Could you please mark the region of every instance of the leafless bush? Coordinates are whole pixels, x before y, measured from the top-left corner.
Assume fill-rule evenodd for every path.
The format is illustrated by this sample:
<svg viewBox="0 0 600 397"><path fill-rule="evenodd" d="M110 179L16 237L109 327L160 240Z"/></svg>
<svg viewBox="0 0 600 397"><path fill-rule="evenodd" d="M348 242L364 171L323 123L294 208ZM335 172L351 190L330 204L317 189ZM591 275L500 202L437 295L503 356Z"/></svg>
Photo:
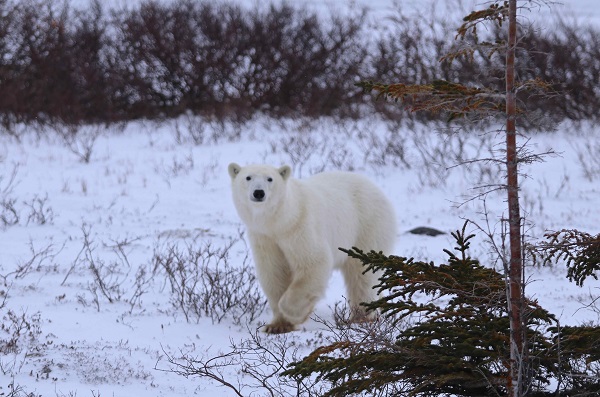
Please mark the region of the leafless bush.
<svg viewBox="0 0 600 397"><path fill-rule="evenodd" d="M12 186L16 172L16 166L11 177L6 186L1 186L2 180L0 176L0 227L7 227L17 225L21 220L21 213L22 211L21 204L27 208L27 218L26 225L32 224L41 225L51 224L54 219L54 211L48 204L48 197L47 192L44 197L36 195L31 199L21 203L11 194L12 190Z"/></svg>
<svg viewBox="0 0 600 397"><path fill-rule="evenodd" d="M0 385L0 391L2 396L11 397L38 397L32 392L27 392L27 390L24 386L15 383L14 376L6 386L8 390L7 394L2 391L4 389Z"/></svg>
<svg viewBox="0 0 600 397"><path fill-rule="evenodd" d="M444 19L434 18L428 15L407 14L398 2L398 6L393 14L389 16L389 23L385 25L380 39L371 48L369 55L370 59L369 64L371 68L366 79L385 82L401 82L413 84L425 84L430 82L435 78L441 78L441 65L438 61L442 55L447 54L448 46L444 38L451 34L452 27ZM411 114L395 104L384 101L377 101L374 105L377 110L391 120L402 121L416 117L425 120L435 119L440 116L421 113Z"/></svg>
<svg viewBox="0 0 600 397"><path fill-rule="evenodd" d="M0 314L1 318L0 329L0 372L4 375L13 375L19 372L25 361L27 354L38 345L38 339L42 332L40 324L41 320L40 314L29 315L25 312L18 313L0 305Z"/></svg>
<svg viewBox="0 0 600 397"><path fill-rule="evenodd" d="M92 303L96 309L100 310L101 299L105 299L108 303L125 302L129 304L131 312L141 304L141 298L148 290L153 278L153 272L142 264L136 268L130 263L126 249L135 239L126 239L114 242L109 245L103 244L102 248L111 250L113 254L107 254L109 259L102 259L96 251L100 245L94 241L91 234L91 229L89 225L83 224L81 228L83 236L82 248L73 262L62 283L63 285L76 267L81 266L88 270L93 279L88 284L88 290L92 295ZM79 295L77 300L86 307L89 303L84 295ZM129 276L135 271L132 281Z"/></svg>
<svg viewBox="0 0 600 397"><path fill-rule="evenodd" d="M57 134L65 145L72 153L76 155L78 159L84 163L89 163L97 140L105 131L105 127L98 125L84 125L80 126L76 125L57 124L53 127Z"/></svg>
<svg viewBox="0 0 600 397"><path fill-rule="evenodd" d="M577 158L583 172L584 177L590 182L593 182L600 179L600 139L596 136L589 136L586 143L582 145L576 145L575 150L577 154Z"/></svg>
<svg viewBox="0 0 600 397"><path fill-rule="evenodd" d="M213 355L199 356L182 350L178 355L167 352L163 349L169 368L159 368L157 363L156 369L174 373L188 378L195 377L208 379L220 386L228 389L238 396L268 395L272 397L281 397L302 396L311 397L321 395L321 390L317 382L298 381L278 375L285 370L289 364L300 359L302 352L301 346L307 342L300 342L291 334L272 336L261 335L258 330L249 330L249 338L237 342L230 339L230 352L219 352Z"/></svg>
<svg viewBox="0 0 600 397"><path fill-rule="evenodd" d="M202 172L199 182L202 187L206 187L210 182L215 180L219 176L218 172L220 171L220 167L219 158L213 156L208 162L203 164L201 168Z"/></svg>
<svg viewBox="0 0 600 397"><path fill-rule="evenodd" d="M22 279L32 272L42 270L47 263L52 264L55 257L61 252L64 247L64 245L57 250L54 244L49 244L42 248L35 247L33 240L29 240L30 257L26 260L18 263L15 269L5 274L0 274L0 278L4 279L4 283L6 286L8 278L17 279Z"/></svg>
<svg viewBox="0 0 600 397"><path fill-rule="evenodd" d="M132 313L135 308L141 308L142 302L142 296L146 294L151 286L154 278L154 275L151 270L146 266L139 266L134 277L133 286L128 290L132 291L127 299L130 306L130 313Z"/></svg>
<svg viewBox="0 0 600 397"><path fill-rule="evenodd" d="M279 125L284 134L274 136L270 143L271 152L285 155L287 159L294 167L296 173L301 177L307 167L310 174L319 172L329 169L353 171L361 167L367 166L377 169L388 166L404 168L411 168L411 163L408 154L410 142L406 137L400 136L399 131L390 127L390 123L385 124L389 129L386 133L380 128L373 126L379 126L380 119L373 117L362 120L357 120L333 118L325 118L317 120L306 118L295 118L280 120Z"/></svg>
<svg viewBox="0 0 600 397"><path fill-rule="evenodd" d="M271 141L271 151L274 153L284 153L288 157L290 162L298 176L302 177L302 172L304 167L319 148L326 146L322 140L328 139L309 131L302 131L300 132L288 132L277 140L275 141Z"/></svg>
<svg viewBox="0 0 600 397"><path fill-rule="evenodd" d="M195 163L193 154L191 151L186 155L180 156L174 154L170 162L165 162L161 160L161 163L155 165L154 169L157 174L161 175L166 184L171 188L171 179L184 175L188 175L195 167Z"/></svg>
<svg viewBox="0 0 600 397"><path fill-rule="evenodd" d="M411 139L415 152L418 156L416 163L419 169L419 175L420 183L424 186L444 186L452 169L459 166L465 177L470 179L475 187L496 185L501 181L496 178L501 174L500 168L501 164L497 151L494 146L494 133L490 132L479 134L470 133L470 134L461 133L447 127L439 128L437 134L431 134L427 131L423 131L423 128L431 128L431 126L425 126L413 131Z"/></svg>
<svg viewBox="0 0 600 397"><path fill-rule="evenodd" d="M191 152L183 158L179 158L174 156L171 164L167 167L167 171L171 176L176 177L182 175L188 175L194 168L194 158Z"/></svg>
<svg viewBox="0 0 600 397"><path fill-rule="evenodd" d="M247 251L239 266L232 266L231 261L232 249L241 240L233 238L228 244L222 247L216 247L210 242L199 242L195 241L187 244L183 247L176 243L156 244L152 261L155 272L162 271L168 279L171 291L171 302L174 308L181 310L187 321L199 321L200 318L207 317L211 319L213 323L219 323L225 318L231 318L236 325L254 321L263 311L266 306L266 301L259 288L253 268L249 262Z"/></svg>
<svg viewBox="0 0 600 397"><path fill-rule="evenodd" d="M105 33L107 21L99 2L92 2L88 9L76 10L64 2L52 0L36 0L14 1L8 0L0 3L1 12L0 47L5 55L0 62L10 74L10 78L2 78L1 91L11 93L0 98L0 113L11 115L3 118L11 123L33 120L40 122L57 121L75 123L85 120L89 122L110 119L111 97L107 94L114 88L114 84L109 84L111 73L103 54L107 47L107 37Z"/></svg>
<svg viewBox="0 0 600 397"><path fill-rule="evenodd" d="M83 243L84 263L89 270L93 278L93 282L88 284L88 290L92 293L94 302L99 312L100 308L100 299L99 295L104 296L109 303L113 303L120 300L125 292L123 285L126 278L121 271L121 267L119 263L115 262L111 262L108 264L95 253L97 246L90 236L91 227L82 226L83 238Z"/></svg>
<svg viewBox="0 0 600 397"><path fill-rule="evenodd" d="M408 156L410 140L406 137L400 135L400 128L398 122L388 122L387 127L388 131L385 135L368 128L356 135L356 139L360 146L363 154L364 163L376 168L390 166L407 169L411 168L410 160Z"/></svg>
<svg viewBox="0 0 600 397"><path fill-rule="evenodd" d="M399 331L405 327L410 320L396 321L397 319L387 317L383 314L374 321L356 322L350 321L351 317L348 302L336 302L332 310L332 320L314 316L314 320L320 324L326 332L323 332L325 340L323 344L342 343L350 341L363 341L371 346L377 346L389 348L394 348L396 342L394 335L398 335Z"/></svg>
<svg viewBox="0 0 600 397"><path fill-rule="evenodd" d="M0 113L7 124L26 120L59 121L70 124L145 118L173 117L187 112L240 121L246 120L257 110L277 115L349 113L346 104L356 102L362 95L351 85L357 81L365 60L365 47L358 44L364 24L364 14L344 15L325 22L315 14L285 4L245 9L233 3L181 0L170 3L147 1L126 9L104 11L100 1L92 2L88 9L77 10L58 0L29 0L21 2L9 0L1 3L0 46L8 55L0 61L15 74L1 80L0 89L14 94L0 98Z"/></svg>
<svg viewBox="0 0 600 397"><path fill-rule="evenodd" d="M13 226L19 223L20 217L19 212L15 206L15 204L17 201L16 199L11 197L7 198L5 197L0 200L0 224L4 227Z"/></svg>
<svg viewBox="0 0 600 397"><path fill-rule="evenodd" d="M245 54L250 61L241 91L253 94L251 98L253 106L274 115L302 115L313 117L338 114L353 115L352 105L363 97L352 85L359 80L365 66L367 50L360 37L365 25L365 13L335 16L330 20L324 21L315 14L286 5L279 7L271 7L265 12L253 10L249 16L249 34L246 42L240 43L248 50Z"/></svg>
<svg viewBox="0 0 600 397"><path fill-rule="evenodd" d="M142 296L147 293L154 279L154 274L150 265L148 264L142 264L137 266L133 279L132 285L127 286L125 289L129 293L125 296L125 300L130 306L130 314L136 307L140 308ZM116 257L121 269L126 269L126 273L129 274L136 266L130 263L128 256L127 248L139 238L130 239L126 238L125 239L114 241L106 247L111 249Z"/></svg>
<svg viewBox="0 0 600 397"><path fill-rule="evenodd" d="M121 121L144 118L157 119L188 114L242 122L261 112L277 117L300 115L317 118L324 114L356 119L374 110L354 84L362 80L424 84L437 79L501 87L503 60L484 46L476 49L473 55L440 62L452 45L474 46L468 37L457 44L446 39L455 32L443 10L426 14L407 14L404 7L375 25L367 24L365 12L348 12L327 19L313 12L283 3L266 7L244 8L234 3L185 0L162 2L147 0L129 8L104 10L101 1L94 1L86 8L75 8L60 0L7 0L0 3L0 65L9 78L0 78L0 91L12 94L0 96L0 121L4 128L0 133L12 133L10 126L22 122L78 124ZM540 29L536 26L523 26L519 46L519 75L524 80L540 78L552 84L553 98L527 97L528 110L522 115L535 114L550 123L565 119L598 119L600 96L595 84L600 78L600 33L596 27L555 17L552 29ZM377 102L374 107L389 119L443 121L446 114L410 114L384 102ZM502 30L487 32L486 42L503 41ZM196 142L207 141L204 125L192 131ZM521 125L538 129L541 124L521 118ZM448 9L457 9L458 2L449 2Z"/></svg>
<svg viewBox="0 0 600 397"><path fill-rule="evenodd" d="M15 206L17 199L12 196L12 191L15 185L16 178L18 171L18 165L13 163L12 170L5 173L0 174L0 226L3 227L17 225L20 219L19 212Z"/></svg>
<svg viewBox="0 0 600 397"><path fill-rule="evenodd" d="M7 114L3 114L0 110L0 136L5 135L12 138L17 142L20 143L26 135L30 133L31 129L34 129L40 136L43 129L41 123L37 123L34 121L27 123L29 124L18 123L14 121L12 116Z"/></svg>
<svg viewBox="0 0 600 397"><path fill-rule="evenodd" d="M27 218L27 226L31 222L38 225L42 225L51 224L54 219L54 213L51 207L47 206L48 200L48 196L46 192L46 195L42 198L36 194L30 201L25 201L24 204L28 207L29 211Z"/></svg>
<svg viewBox="0 0 600 397"><path fill-rule="evenodd" d="M212 355L208 351L201 356L183 349L177 355L163 350L169 366L165 368L158 367L158 362L156 369L175 373L187 378L196 377L207 379L218 385L228 389L238 396L267 395L274 397L305 396L319 396L329 389L322 379L316 377L297 379L281 375L293 362L299 362L306 354L322 345L342 344L360 340L368 347L381 349L396 350L395 337L405 323L389 321L383 318L371 322L355 323L349 322L348 306L340 303L333 308L333 321L318 317L314 319L324 328L312 338L300 340L306 336L293 333L274 336L270 335L261 335L258 330L248 330L248 337L239 341L231 340L229 350L225 352L220 351ZM381 396L398 394L407 390L399 390L399 386L393 385ZM194 346L189 349L195 351Z"/></svg>
<svg viewBox="0 0 600 397"><path fill-rule="evenodd" d="M356 120L332 118L315 119L304 117L279 119L278 128L284 132L276 135L270 142L270 152L286 155L284 162L291 164L298 176L302 176L307 166L309 174L317 173L329 169L353 171L358 167L357 158L361 155L356 153L357 146L353 142L361 130L356 126L361 123Z"/></svg>
<svg viewBox="0 0 600 397"><path fill-rule="evenodd" d="M529 110L538 110L553 124L560 120L568 119L573 120L599 120L598 110L600 101L600 92L594 82L600 81L600 30L595 26L564 18L560 14L561 9L557 9L557 15L553 20L554 28L543 30L536 26L521 33L520 45L523 51L517 57L522 59L523 64L519 65L522 80L539 78L552 84L552 89L555 94L550 97L538 96L526 98Z"/></svg>
<svg viewBox="0 0 600 397"><path fill-rule="evenodd" d="M330 140L321 147L320 157L321 163L311 169L311 173L315 173L323 171L326 169L331 169L348 171L352 171L356 169L356 156L353 150L346 143L345 139L338 136L332 136Z"/></svg>
<svg viewBox="0 0 600 397"><path fill-rule="evenodd" d="M23 348L19 345L25 340L31 342L36 341L38 336L41 334L40 325L40 318L39 314L32 316L27 316L26 313L17 314L11 310L6 310L2 318L2 323L0 326L0 331L2 331L4 338L0 339L0 352L4 354L18 353Z"/></svg>
<svg viewBox="0 0 600 397"><path fill-rule="evenodd" d="M223 141L236 141L240 139L242 133L243 123L234 119L228 120L212 117L194 115L187 113L178 118L175 122L174 131L175 140L179 144L185 144L190 143L194 145L213 144Z"/></svg>
<svg viewBox="0 0 600 397"><path fill-rule="evenodd" d="M211 133L210 128L198 118L193 123L190 119L194 116L187 115L182 118L181 117L175 122L174 131L175 139L178 144L185 144L189 142L195 145L201 145L208 141Z"/></svg>

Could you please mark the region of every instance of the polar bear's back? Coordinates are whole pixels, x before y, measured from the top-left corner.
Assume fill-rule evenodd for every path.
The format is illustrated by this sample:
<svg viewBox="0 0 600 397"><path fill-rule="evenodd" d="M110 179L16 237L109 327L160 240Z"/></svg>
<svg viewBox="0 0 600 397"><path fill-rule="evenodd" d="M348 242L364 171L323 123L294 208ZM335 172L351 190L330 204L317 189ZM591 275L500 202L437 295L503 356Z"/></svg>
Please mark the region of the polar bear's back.
<svg viewBox="0 0 600 397"><path fill-rule="evenodd" d="M321 202L339 205L343 202L349 201L355 208L355 214L360 215L367 215L380 209L393 211L391 204L378 186L377 186L365 176L359 174L348 172L333 171L320 173L301 181L310 187L311 192L318 194L322 194L323 198Z"/></svg>
<svg viewBox="0 0 600 397"><path fill-rule="evenodd" d="M348 248L355 246L362 249L388 252L392 250L395 240L396 228L394 208L383 192L376 185L363 175L347 172L323 172L303 180L299 180L303 186L304 194L312 196L308 201L311 205L309 212L315 216L314 221L320 223L331 241L332 246Z"/></svg>

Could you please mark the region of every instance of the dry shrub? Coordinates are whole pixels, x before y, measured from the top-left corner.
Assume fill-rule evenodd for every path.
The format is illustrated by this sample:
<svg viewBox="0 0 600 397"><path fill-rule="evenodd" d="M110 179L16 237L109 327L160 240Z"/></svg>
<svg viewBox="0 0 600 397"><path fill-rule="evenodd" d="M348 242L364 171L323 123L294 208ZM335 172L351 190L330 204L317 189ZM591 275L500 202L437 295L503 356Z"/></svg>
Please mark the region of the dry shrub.
<svg viewBox="0 0 600 397"><path fill-rule="evenodd" d="M373 106L353 84L362 80L422 84L437 79L502 88L502 59L487 46L474 47L471 37L454 43L454 27L441 14L414 15L401 11L373 26L366 23L365 13L357 12L327 18L288 4L243 8L231 2L180 0L166 3L150 0L120 9L107 9L97 0L86 7L77 9L59 0L1 0L0 5L0 92L0 119L5 133L11 133L11 126L21 121L41 123L105 123L144 118L154 119L190 114L243 121L260 111L276 117L332 115L355 118L378 110L393 119L444 120L445 115L403 113L392 105L379 102ZM594 26L583 26L574 21L556 20L553 29L523 27L518 66L521 80L539 78L550 83L554 95L527 97L527 111L537 120L523 119L522 126L533 127L567 118L597 120L600 97L597 85L600 75L600 32ZM439 62L456 45L472 48L471 57L457 57L450 61ZM504 38L500 30L488 32L487 40L492 43Z"/></svg>
<svg viewBox="0 0 600 397"><path fill-rule="evenodd" d="M264 310L267 302L258 285L253 266L250 264L247 252L239 266L232 265L232 251L240 239L232 239L227 245L220 247L214 246L210 241L200 242L196 241L182 245L174 242L156 245L152 261L154 272L164 274L169 283L171 294L171 303L175 309L182 312L188 322L198 322L202 318L210 318L213 323L220 323L224 318L229 318L238 325L254 321Z"/></svg>

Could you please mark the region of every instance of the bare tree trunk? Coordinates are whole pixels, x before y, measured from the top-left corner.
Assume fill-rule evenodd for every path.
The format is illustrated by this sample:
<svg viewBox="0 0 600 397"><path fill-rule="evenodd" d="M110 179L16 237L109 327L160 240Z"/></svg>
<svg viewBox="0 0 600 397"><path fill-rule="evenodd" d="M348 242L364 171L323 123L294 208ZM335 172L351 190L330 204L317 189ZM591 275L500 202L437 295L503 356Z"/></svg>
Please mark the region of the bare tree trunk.
<svg viewBox="0 0 600 397"><path fill-rule="evenodd" d="M517 0L509 0L508 45L506 59L506 112L507 120L506 127L507 185L508 199L510 256L508 282L510 326L511 330L510 352L511 364L508 388L510 397L522 397L523 383L525 344L522 309L523 295L523 267L522 256L521 223L519 200L518 165L516 138L516 102L515 79L515 53L517 29L516 20Z"/></svg>

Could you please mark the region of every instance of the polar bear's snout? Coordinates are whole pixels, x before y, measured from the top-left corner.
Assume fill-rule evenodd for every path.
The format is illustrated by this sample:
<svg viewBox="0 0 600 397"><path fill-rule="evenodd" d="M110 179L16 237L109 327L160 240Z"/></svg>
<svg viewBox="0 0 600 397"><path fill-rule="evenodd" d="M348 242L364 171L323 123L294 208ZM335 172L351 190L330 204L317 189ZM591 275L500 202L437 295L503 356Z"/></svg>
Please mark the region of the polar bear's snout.
<svg viewBox="0 0 600 397"><path fill-rule="evenodd" d="M252 198L253 201L261 202L264 201L266 195L264 190L260 189L257 189L253 191Z"/></svg>
<svg viewBox="0 0 600 397"><path fill-rule="evenodd" d="M269 187L267 183L258 177L253 177L251 182L248 187L249 189L249 197L252 202L260 203L266 201L267 197L267 192L269 191Z"/></svg>

